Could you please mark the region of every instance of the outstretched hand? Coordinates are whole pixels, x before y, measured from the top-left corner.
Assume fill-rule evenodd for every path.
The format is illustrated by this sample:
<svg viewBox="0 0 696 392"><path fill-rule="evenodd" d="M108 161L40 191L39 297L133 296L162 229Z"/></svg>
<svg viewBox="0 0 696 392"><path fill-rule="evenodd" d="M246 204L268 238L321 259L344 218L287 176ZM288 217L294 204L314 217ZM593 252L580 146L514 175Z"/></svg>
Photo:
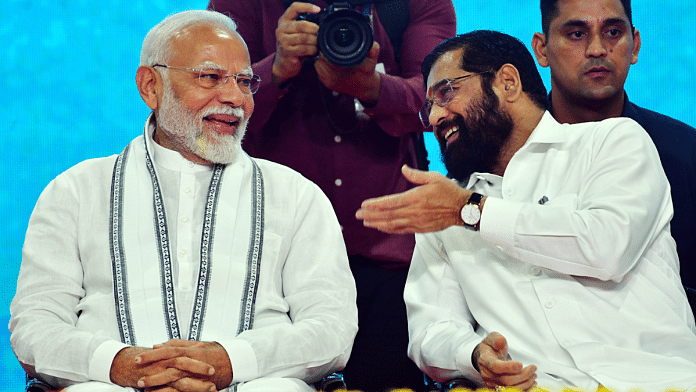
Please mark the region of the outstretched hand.
<svg viewBox="0 0 696 392"><path fill-rule="evenodd" d="M419 233L439 231L454 225L463 225L459 212L472 193L462 188L454 181L436 172L430 172L414 169L404 165L401 170L406 179L418 186L405 192L372 199L365 200L356 214L356 218L363 221L364 225L388 233Z"/></svg>
<svg viewBox="0 0 696 392"><path fill-rule="evenodd" d="M507 341L500 333L492 332L476 347L472 356L472 361L478 368L480 373L488 388L494 389L498 386L505 386L514 387L524 391L529 390L536 385L536 365L530 365L524 368L522 363L509 359Z"/></svg>

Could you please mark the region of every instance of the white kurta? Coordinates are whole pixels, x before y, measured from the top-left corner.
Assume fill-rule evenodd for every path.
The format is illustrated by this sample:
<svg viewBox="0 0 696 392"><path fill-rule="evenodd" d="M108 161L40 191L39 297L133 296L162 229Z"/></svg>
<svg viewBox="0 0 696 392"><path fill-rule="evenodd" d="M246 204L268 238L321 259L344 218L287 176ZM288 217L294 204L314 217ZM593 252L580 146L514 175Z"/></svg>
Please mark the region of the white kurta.
<svg viewBox="0 0 696 392"><path fill-rule="evenodd" d="M339 226L332 207L320 189L291 169L264 160L256 160L263 177L264 210L263 241L252 329L237 335L241 291L234 277L237 271L246 271L251 212L246 191L253 167L251 159L243 153L237 162L225 168L219 198L220 212L215 218L211 287L200 340L215 340L225 347L232 363L235 383L274 377L298 378L310 382L346 364L357 328L355 288ZM114 295L112 256L109 245L112 177L116 156L84 161L55 178L42 193L29 222L16 295L11 305L11 344L19 360L35 367L37 372L58 386L91 380L109 382L109 369L115 354L126 345L121 342ZM151 140L153 123L148 123L146 133L132 142L130 155L146 141L162 192L171 251L173 291L182 339L187 337L199 276L201 240L208 190L212 175L211 167L193 164L176 152L162 148ZM128 244L154 241L153 201L151 195L127 208L134 230L124 230L126 260L142 257L138 264L128 265L131 275L135 265L143 279L128 278L137 345L148 347L166 340L166 331L161 328L163 313L160 285L160 270L156 249L150 258ZM223 286L229 274L228 290ZM126 183L125 194L133 187Z"/></svg>
<svg viewBox="0 0 696 392"><path fill-rule="evenodd" d="M526 365L537 364L538 386L552 388L575 386L593 391L600 384L617 391L639 388L645 392L674 387L692 390L696 387L696 339L693 316L678 276L679 266L675 246L668 229L672 211L669 186L649 136L631 119L612 119L597 123L560 125L547 112L525 145L512 158L503 177L475 172L466 187L487 196L479 233L459 226L419 236L405 291L409 320L410 337L409 354L421 368L439 381L464 375L482 381L470 363L473 349L490 332L497 331L507 338L511 357Z"/></svg>

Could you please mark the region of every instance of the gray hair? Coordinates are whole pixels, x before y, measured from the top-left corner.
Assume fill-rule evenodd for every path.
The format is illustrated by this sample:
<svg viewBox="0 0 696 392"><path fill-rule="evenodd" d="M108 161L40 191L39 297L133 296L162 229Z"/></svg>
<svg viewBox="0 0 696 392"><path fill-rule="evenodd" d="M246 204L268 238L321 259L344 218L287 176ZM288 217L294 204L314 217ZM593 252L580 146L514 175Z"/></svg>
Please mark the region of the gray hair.
<svg viewBox="0 0 696 392"><path fill-rule="evenodd" d="M184 28L192 25L203 24L218 27L230 32L236 32L237 27L234 21L229 17L215 11L201 10L188 10L172 15L166 18L150 30L146 36L143 42L140 59L140 65L167 64L172 55L171 40L176 34Z"/></svg>

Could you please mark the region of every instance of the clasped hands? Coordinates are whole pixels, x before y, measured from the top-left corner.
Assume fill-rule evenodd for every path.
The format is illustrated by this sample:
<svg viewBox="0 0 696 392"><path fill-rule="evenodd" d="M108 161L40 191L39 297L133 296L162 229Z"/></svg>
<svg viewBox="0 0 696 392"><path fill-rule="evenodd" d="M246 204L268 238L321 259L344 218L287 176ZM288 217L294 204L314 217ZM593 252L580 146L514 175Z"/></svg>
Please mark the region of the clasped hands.
<svg viewBox="0 0 696 392"><path fill-rule="evenodd" d="M199 342L174 339L163 344L155 345L152 349L140 347L130 347L122 349L113 360L110 373L111 381L118 385L142 389L146 391L171 392L204 392L221 390L227 387L232 381L232 370L230 361L226 351L221 345L215 342Z"/></svg>
<svg viewBox="0 0 696 392"><path fill-rule="evenodd" d="M421 233L439 231L454 225L463 225L459 211L473 193L461 187L454 181L436 172L421 171L404 165L402 169L402 173L406 179L418 186L405 192L372 199L365 200L356 214L356 218L363 221L363 225L388 233L400 234L411 233Z"/></svg>

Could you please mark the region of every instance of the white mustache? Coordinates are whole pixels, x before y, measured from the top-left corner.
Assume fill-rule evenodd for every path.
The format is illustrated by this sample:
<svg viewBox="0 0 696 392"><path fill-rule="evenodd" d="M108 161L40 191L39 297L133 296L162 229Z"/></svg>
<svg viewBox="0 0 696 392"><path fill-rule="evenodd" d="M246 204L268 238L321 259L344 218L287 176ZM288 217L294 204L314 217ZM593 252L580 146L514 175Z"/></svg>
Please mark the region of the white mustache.
<svg viewBox="0 0 696 392"><path fill-rule="evenodd" d="M215 114L226 115L230 115L234 116L238 118L241 123L245 120L245 115L244 110L240 107L220 106L218 107L213 107L207 108L202 111L200 115L201 120L207 116Z"/></svg>

